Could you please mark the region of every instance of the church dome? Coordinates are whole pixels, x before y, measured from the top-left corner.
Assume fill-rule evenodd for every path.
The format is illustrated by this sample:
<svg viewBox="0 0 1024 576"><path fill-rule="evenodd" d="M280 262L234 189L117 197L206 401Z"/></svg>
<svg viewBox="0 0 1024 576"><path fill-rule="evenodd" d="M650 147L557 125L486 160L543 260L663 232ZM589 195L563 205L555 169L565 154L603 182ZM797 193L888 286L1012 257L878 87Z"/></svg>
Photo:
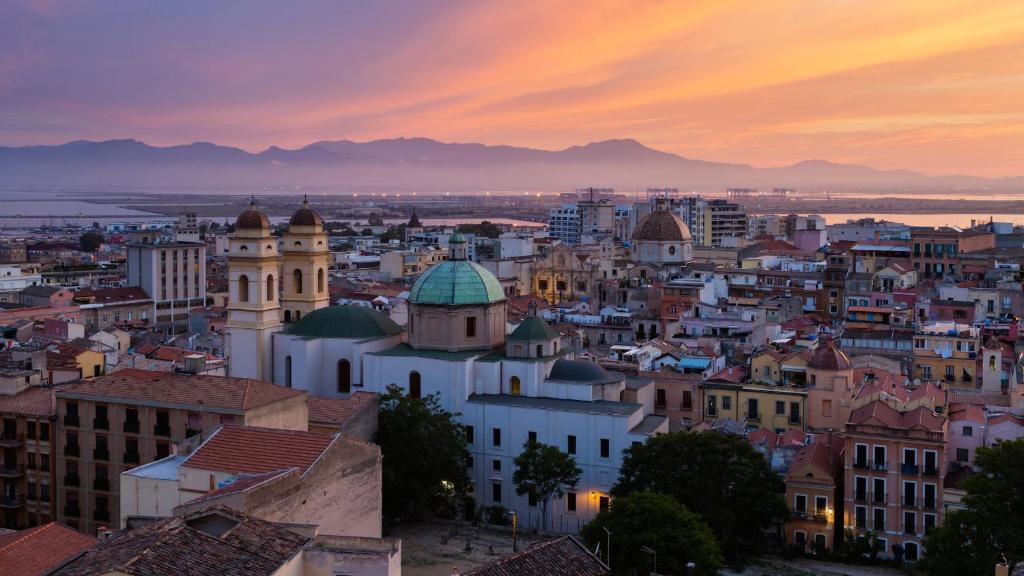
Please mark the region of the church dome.
<svg viewBox="0 0 1024 576"><path fill-rule="evenodd" d="M843 352L835 347L833 340L829 339L827 343L817 351L808 363L809 368L821 370L840 371L850 369L852 365L847 355Z"/></svg>
<svg viewBox="0 0 1024 576"><path fill-rule="evenodd" d="M497 303L506 299L502 286L492 273L476 263L465 260L446 260L432 267L422 274L412 287L410 301L417 304L440 305L465 305Z"/></svg>
<svg viewBox="0 0 1024 576"><path fill-rule="evenodd" d="M655 210L644 218L637 227L632 236L632 241L656 241L660 242L687 241L692 239L690 231L685 223L680 217L666 210Z"/></svg>
<svg viewBox="0 0 1024 576"><path fill-rule="evenodd" d="M308 200L304 199L302 207L293 214L290 220L290 225L315 226L322 226L323 222L321 216L315 211L309 207Z"/></svg>
<svg viewBox="0 0 1024 576"><path fill-rule="evenodd" d="M271 225L268 217L256 207L254 199L250 204L249 208L238 217L235 224L236 229L269 229Z"/></svg>
<svg viewBox="0 0 1024 576"><path fill-rule="evenodd" d="M355 339L380 338L399 334L403 331L397 324L379 311L365 307L349 305L339 305L320 308L305 315L297 322L289 326L285 333L309 339L328 338Z"/></svg>

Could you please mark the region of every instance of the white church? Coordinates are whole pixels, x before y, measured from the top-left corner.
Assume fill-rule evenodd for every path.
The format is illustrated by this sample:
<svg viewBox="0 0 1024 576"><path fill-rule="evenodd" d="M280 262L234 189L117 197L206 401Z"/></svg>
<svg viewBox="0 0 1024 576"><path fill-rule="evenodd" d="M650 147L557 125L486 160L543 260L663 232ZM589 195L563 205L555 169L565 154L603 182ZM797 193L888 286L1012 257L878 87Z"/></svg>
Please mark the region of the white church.
<svg viewBox="0 0 1024 576"><path fill-rule="evenodd" d="M269 219L254 204L238 218L228 254L230 287L227 347L230 376L262 379L327 397L344 397L358 390L382 393L389 384L397 384L414 398L436 393L445 409L462 415L472 460L473 494L479 506L502 506L516 512L521 525L532 527L540 523L540 508L525 495L517 496L512 480L515 459L528 439L554 445L574 456L583 473L577 488L549 505L547 530L576 532L609 503L609 492L617 479L624 450L654 434L668 432L668 419L654 414L655 384L606 371L592 362L574 360L572 349L559 349L560 337L534 310L511 333L507 333L505 295L495 276L467 258L466 240L458 233L449 238L449 258L424 272L411 288L407 331L376 310L353 306L329 306L327 279L329 254L321 217L305 203L291 218L278 252L278 239L272 236Z"/></svg>

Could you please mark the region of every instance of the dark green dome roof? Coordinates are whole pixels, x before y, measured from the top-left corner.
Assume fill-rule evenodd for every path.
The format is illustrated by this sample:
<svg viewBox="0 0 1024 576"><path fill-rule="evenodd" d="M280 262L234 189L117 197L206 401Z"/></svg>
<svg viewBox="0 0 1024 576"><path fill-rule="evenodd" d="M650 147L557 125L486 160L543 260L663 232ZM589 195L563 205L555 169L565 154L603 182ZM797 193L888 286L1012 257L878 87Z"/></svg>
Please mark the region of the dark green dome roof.
<svg viewBox="0 0 1024 576"><path fill-rule="evenodd" d="M290 326L284 333L309 338L363 339L376 338L396 335L402 333L402 328L379 311L361 306L340 305L317 309Z"/></svg>
<svg viewBox="0 0 1024 576"><path fill-rule="evenodd" d="M556 339L560 335L543 319L536 316L527 316L513 332L509 335L508 339L516 341L544 341Z"/></svg>

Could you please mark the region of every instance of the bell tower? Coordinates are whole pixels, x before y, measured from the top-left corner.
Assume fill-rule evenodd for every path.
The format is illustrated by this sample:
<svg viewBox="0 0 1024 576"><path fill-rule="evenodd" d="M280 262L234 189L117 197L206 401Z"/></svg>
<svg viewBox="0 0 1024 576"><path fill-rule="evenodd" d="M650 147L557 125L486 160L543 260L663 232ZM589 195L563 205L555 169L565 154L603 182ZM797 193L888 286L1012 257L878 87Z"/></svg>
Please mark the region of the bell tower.
<svg viewBox="0 0 1024 576"><path fill-rule="evenodd" d="M228 264L229 292L226 348L229 361L229 376L251 378L272 381L272 334L281 329L278 288L279 280L279 256L276 239L271 234L270 221L262 211L258 210L254 198L249 207L236 221L236 229L229 240Z"/></svg>
<svg viewBox="0 0 1024 576"><path fill-rule="evenodd" d="M314 310L328 306L330 302L328 282L329 262L330 255L327 243L327 238L320 215L309 206L308 200L304 199L302 207L294 213L283 236L283 251L282 268L283 290L281 303L285 323L296 322L303 316Z"/></svg>

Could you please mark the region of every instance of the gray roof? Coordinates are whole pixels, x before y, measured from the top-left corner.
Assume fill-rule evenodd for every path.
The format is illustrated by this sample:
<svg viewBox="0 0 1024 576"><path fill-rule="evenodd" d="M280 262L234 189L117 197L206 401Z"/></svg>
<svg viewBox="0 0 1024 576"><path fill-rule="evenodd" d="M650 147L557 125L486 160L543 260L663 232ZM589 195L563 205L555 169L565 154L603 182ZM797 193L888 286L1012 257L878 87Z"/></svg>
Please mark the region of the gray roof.
<svg viewBox="0 0 1024 576"><path fill-rule="evenodd" d="M630 430L630 434L637 434L648 435L654 433L667 419L665 416L649 414L636 426Z"/></svg>
<svg viewBox="0 0 1024 576"><path fill-rule="evenodd" d="M497 394L472 394L467 401L471 403L560 411L590 413L617 416L628 416L641 409L642 405L633 403L617 402L602 400L591 401L509 395Z"/></svg>
<svg viewBox="0 0 1024 576"><path fill-rule="evenodd" d="M624 377L620 374L607 372L595 362L563 359L555 361L548 379L554 380L592 384L602 384L620 381Z"/></svg>
<svg viewBox="0 0 1024 576"><path fill-rule="evenodd" d="M21 290L21 294L33 296L48 297L61 290L59 287L42 285L30 285Z"/></svg>
<svg viewBox="0 0 1024 576"><path fill-rule="evenodd" d="M451 352L439 350L421 349L415 349L407 344L402 344L383 351L366 353L370 355L393 357L416 357L430 359L449 361L463 361L484 354L481 350L475 350L456 352Z"/></svg>

